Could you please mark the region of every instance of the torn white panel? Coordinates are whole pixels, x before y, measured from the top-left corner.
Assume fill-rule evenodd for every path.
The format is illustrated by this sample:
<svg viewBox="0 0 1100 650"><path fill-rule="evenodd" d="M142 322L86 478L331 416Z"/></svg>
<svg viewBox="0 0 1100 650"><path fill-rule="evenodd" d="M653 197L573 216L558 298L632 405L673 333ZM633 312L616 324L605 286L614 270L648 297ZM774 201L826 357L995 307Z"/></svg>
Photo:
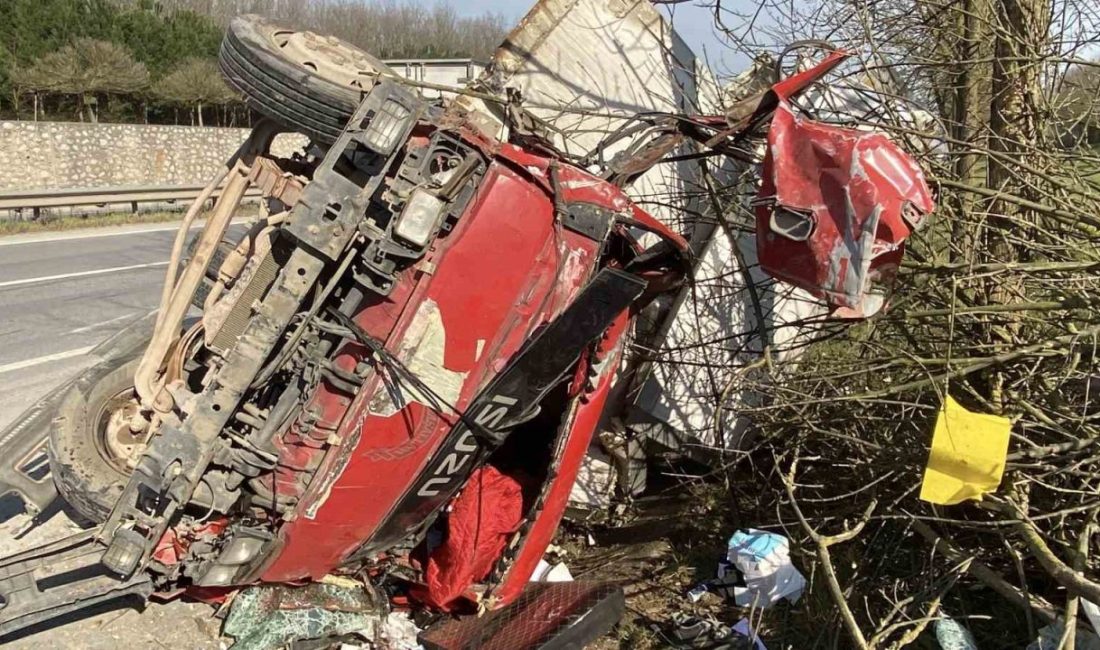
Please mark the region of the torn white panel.
<svg viewBox="0 0 1100 650"><path fill-rule="evenodd" d="M548 563L545 559L540 559L538 564L530 577L529 582L565 582L574 581L571 573L565 563L560 563L552 565Z"/></svg>
<svg viewBox="0 0 1100 650"><path fill-rule="evenodd" d="M584 155L637 114L657 111L696 114L719 114L719 87L707 69L648 0L540 0L495 53L486 77L489 86L519 89L524 99L524 107L559 131L557 146L570 153ZM655 216L672 225L684 219L683 209L692 207L685 196L698 194L683 191L698 182L698 163L693 162L656 166L626 190ZM606 160L633 143L629 137L610 146L606 153Z"/></svg>
<svg viewBox="0 0 1100 650"><path fill-rule="evenodd" d="M598 444L594 444L589 450L587 456L583 459L576 479L572 487L569 499L570 506L587 510L596 510L610 507L615 485L615 470L610 457L600 448Z"/></svg>
<svg viewBox="0 0 1100 650"><path fill-rule="evenodd" d="M759 358L761 348L757 320L746 277L724 229L717 228L702 251L689 294L673 318L653 369L626 421L631 429L646 435L667 449L678 449L705 461L709 449L737 449L749 422L737 412L741 406L752 404L751 384L758 376L743 368ZM767 338L775 362L791 362L817 329L808 323L822 318L828 312L824 304L806 292L768 278L756 265L755 238L746 235L737 241L741 256L750 267L752 281L759 291ZM743 193L747 200L756 190L748 181ZM726 395L719 412L717 395Z"/></svg>
<svg viewBox="0 0 1100 650"><path fill-rule="evenodd" d="M435 301L426 298L420 305L402 340L396 355L411 373L420 379L430 390L447 404L457 403L467 373L450 370L444 366L446 343L446 331L440 311ZM371 414L387 417L394 414L412 402L436 407L436 400L426 396L406 382L388 381L384 380L371 398L369 410Z"/></svg>

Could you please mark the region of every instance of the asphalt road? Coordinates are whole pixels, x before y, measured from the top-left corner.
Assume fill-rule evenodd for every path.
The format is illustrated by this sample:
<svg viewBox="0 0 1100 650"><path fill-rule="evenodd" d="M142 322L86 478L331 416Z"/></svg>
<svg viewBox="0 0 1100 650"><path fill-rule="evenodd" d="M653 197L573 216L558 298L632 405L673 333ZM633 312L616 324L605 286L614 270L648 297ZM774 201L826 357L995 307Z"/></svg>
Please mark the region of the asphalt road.
<svg viewBox="0 0 1100 650"><path fill-rule="evenodd" d="M157 304L176 227L172 223L0 238L0 430L43 395L88 365L87 350L149 311ZM44 647L75 647L106 650L121 647L148 648L225 648L209 605L177 603L148 606L144 611L118 610L5 642L3 647L18 650L39 650ZM28 517L17 510L15 499L0 500L0 557L70 533L76 527L61 513L19 539L15 536L28 524Z"/></svg>

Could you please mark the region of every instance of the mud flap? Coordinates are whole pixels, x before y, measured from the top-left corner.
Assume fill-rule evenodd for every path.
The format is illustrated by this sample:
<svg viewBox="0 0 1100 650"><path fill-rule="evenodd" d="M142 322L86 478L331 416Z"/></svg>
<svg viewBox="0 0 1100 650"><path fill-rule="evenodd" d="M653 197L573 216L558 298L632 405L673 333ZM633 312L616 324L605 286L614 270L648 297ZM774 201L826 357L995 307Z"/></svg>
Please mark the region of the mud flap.
<svg viewBox="0 0 1100 650"><path fill-rule="evenodd" d="M607 632L620 620L625 608L625 600L621 586L605 583L583 582L558 582L554 583L529 583L518 599L509 606L479 616L470 616L438 623L421 634L420 641L427 650L563 650L584 647Z"/></svg>
<svg viewBox="0 0 1100 650"><path fill-rule="evenodd" d="M150 576L143 574L122 582L99 563L105 547L95 539L97 531L90 530L36 549L0 560L0 641L9 634L79 610L136 595L143 600L153 591Z"/></svg>

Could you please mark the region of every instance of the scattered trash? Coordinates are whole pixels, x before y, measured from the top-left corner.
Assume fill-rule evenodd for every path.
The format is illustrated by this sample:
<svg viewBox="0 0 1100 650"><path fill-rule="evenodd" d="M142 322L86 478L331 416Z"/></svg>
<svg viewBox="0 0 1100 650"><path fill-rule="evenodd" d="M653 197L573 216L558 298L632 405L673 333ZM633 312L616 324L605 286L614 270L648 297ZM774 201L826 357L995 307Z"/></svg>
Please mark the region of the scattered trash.
<svg viewBox="0 0 1100 650"><path fill-rule="evenodd" d="M930 453L919 499L935 504L952 505L967 500L976 500L999 486L1004 469L1011 427L1010 419L992 415L972 413L947 396L936 421Z"/></svg>
<svg viewBox="0 0 1100 650"><path fill-rule="evenodd" d="M334 584L312 583L302 587L279 585L246 588L235 596L223 629L226 635L234 637L233 650L261 650L288 645L295 641L354 635L366 639L374 639L384 606L377 602L360 586L350 587Z"/></svg>
<svg viewBox="0 0 1100 650"><path fill-rule="evenodd" d="M729 540L727 558L743 577L745 586L733 588L735 603L740 606L768 607L785 598L792 603L797 602L805 586L805 579L791 562L789 555L789 541L783 536L754 529L747 529L736 532Z"/></svg>
<svg viewBox="0 0 1100 650"><path fill-rule="evenodd" d="M717 577L698 584L687 593L689 600L694 603L699 601L705 593L712 593L726 599L735 598L735 588L744 588L745 584L741 577L730 562L723 560L719 562Z"/></svg>
<svg viewBox="0 0 1100 650"><path fill-rule="evenodd" d="M1079 599L1079 606L1086 615L1094 631L1100 636L1100 607L1090 601L1083 599Z"/></svg>
<svg viewBox="0 0 1100 650"><path fill-rule="evenodd" d="M716 574L718 578L725 578L734 571L734 564L726 557L724 557L719 560Z"/></svg>
<svg viewBox="0 0 1100 650"><path fill-rule="evenodd" d="M740 621L734 629L712 618L704 619L681 613L672 616L671 627L667 632L666 640L671 642L671 647L684 649L693 648L706 648L712 650L767 650L759 640L750 640L753 633L749 628L747 620ZM663 634L660 629L655 629L659 634ZM742 622L744 627L739 629Z"/></svg>
<svg viewBox="0 0 1100 650"><path fill-rule="evenodd" d="M687 596L692 603L698 602L699 599L706 593L710 591L708 581L697 585L687 592Z"/></svg>
<svg viewBox="0 0 1100 650"><path fill-rule="evenodd" d="M537 565L529 581L532 582L568 582L574 580L566 564L563 562L552 565L542 558Z"/></svg>
<svg viewBox="0 0 1100 650"><path fill-rule="evenodd" d="M1073 648L1062 648L1061 641L1065 631L1064 621L1060 618L1052 624L1039 629L1039 638L1027 646L1026 650L1100 650L1100 637L1078 626Z"/></svg>
<svg viewBox="0 0 1100 650"><path fill-rule="evenodd" d="M747 618L743 618L731 629L736 633L748 638L753 644L754 650L767 650L766 646L751 627Z"/></svg>
<svg viewBox="0 0 1100 650"><path fill-rule="evenodd" d="M388 650L421 650L422 646L417 639L420 631L406 612L391 612L381 624L379 632L380 639Z"/></svg>
<svg viewBox="0 0 1100 650"><path fill-rule="evenodd" d="M954 619L946 616L935 621L934 628L937 641L942 650L978 650L975 639L969 630Z"/></svg>

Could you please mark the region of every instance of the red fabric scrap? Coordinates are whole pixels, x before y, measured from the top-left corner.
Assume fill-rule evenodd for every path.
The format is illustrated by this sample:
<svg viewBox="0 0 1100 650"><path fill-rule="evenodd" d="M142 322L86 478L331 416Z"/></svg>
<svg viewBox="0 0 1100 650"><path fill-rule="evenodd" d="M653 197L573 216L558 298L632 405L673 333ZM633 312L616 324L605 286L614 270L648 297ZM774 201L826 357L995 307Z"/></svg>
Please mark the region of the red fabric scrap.
<svg viewBox="0 0 1100 650"><path fill-rule="evenodd" d="M425 585L414 593L423 603L449 612L462 604L462 597L471 586L487 577L500 556L510 537L521 525L523 514L523 497L521 484L514 478L500 472L497 468L488 465L474 471L461 494L454 500L448 520L446 540L430 554L427 564Z"/></svg>

